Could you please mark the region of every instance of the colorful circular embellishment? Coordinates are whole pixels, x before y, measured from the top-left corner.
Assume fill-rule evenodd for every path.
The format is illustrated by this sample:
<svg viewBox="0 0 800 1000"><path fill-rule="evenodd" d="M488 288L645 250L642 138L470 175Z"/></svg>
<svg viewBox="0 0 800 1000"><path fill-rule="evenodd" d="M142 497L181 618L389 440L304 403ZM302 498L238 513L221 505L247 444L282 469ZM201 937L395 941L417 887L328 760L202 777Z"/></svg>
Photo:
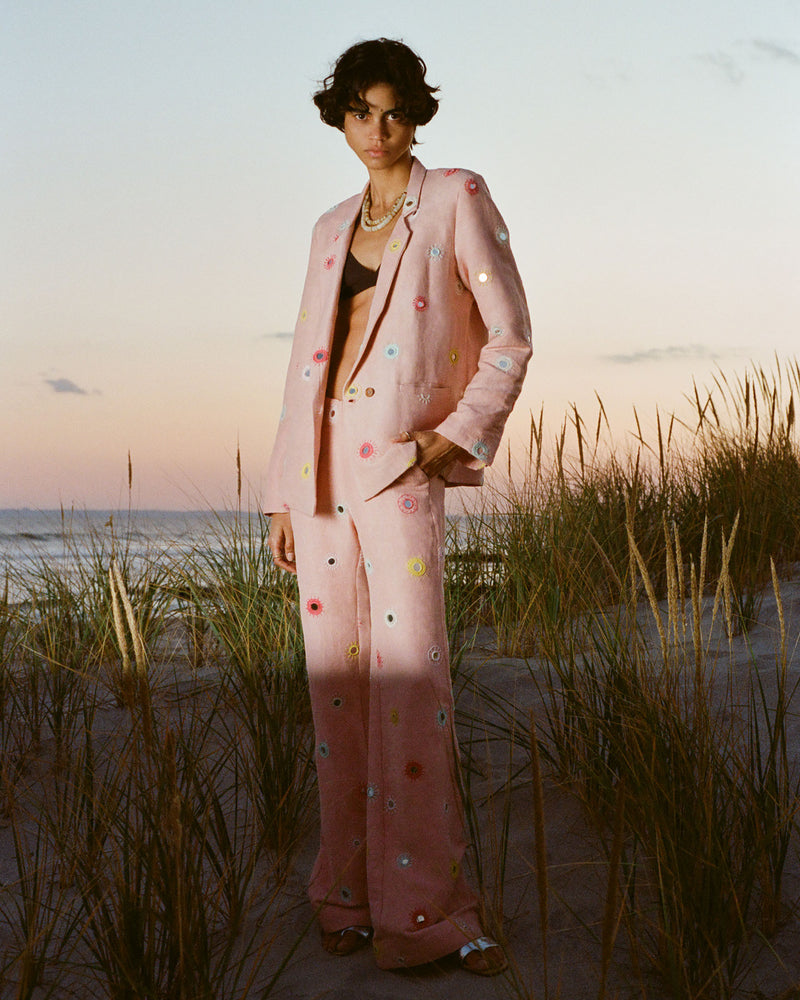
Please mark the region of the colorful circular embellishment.
<svg viewBox="0 0 800 1000"><path fill-rule="evenodd" d="M306 609L309 614L313 616L319 616L323 611L323 605L320 599L316 598L309 598L306 604Z"/></svg>
<svg viewBox="0 0 800 1000"><path fill-rule="evenodd" d="M394 239L389 243L389 247L390 252L397 252L401 246L401 241L398 239Z"/></svg>
<svg viewBox="0 0 800 1000"><path fill-rule="evenodd" d="M337 559L335 555L329 555L326 559L326 565L332 568L337 564Z"/></svg>
<svg viewBox="0 0 800 1000"><path fill-rule="evenodd" d="M427 654L429 662L438 663L442 660L442 647L434 643L429 649Z"/></svg>
<svg viewBox="0 0 800 1000"><path fill-rule="evenodd" d="M397 864L400 869L406 869L411 866L412 862L410 855L403 853L398 856L397 860Z"/></svg>
<svg viewBox="0 0 800 1000"><path fill-rule="evenodd" d="M327 350L323 349L317 349L312 356L312 360L316 363L320 364L328 360L329 354Z"/></svg>
<svg viewBox="0 0 800 1000"><path fill-rule="evenodd" d="M335 511L339 516L343 516L346 512L347 509L345 504L341 503L337 503L335 507Z"/></svg>
<svg viewBox="0 0 800 1000"><path fill-rule="evenodd" d="M332 706L337 709L342 707L344 702L343 698L339 696L335 696L331 702Z"/></svg>
<svg viewBox="0 0 800 1000"><path fill-rule="evenodd" d="M469 177L465 182L464 186L466 191L471 195L476 195L479 191L479 187L478 183L474 177Z"/></svg>
<svg viewBox="0 0 800 1000"><path fill-rule="evenodd" d="M493 276L490 268L482 268L476 272L476 280L479 286L484 286L490 284Z"/></svg>
<svg viewBox="0 0 800 1000"><path fill-rule="evenodd" d="M422 777L424 769L420 762L411 760L405 765L404 772L407 778L415 781Z"/></svg>
<svg viewBox="0 0 800 1000"><path fill-rule="evenodd" d="M397 726L400 720L399 711L397 708L393 708L390 712L390 720L393 725Z"/></svg>
<svg viewBox="0 0 800 1000"><path fill-rule="evenodd" d="M407 561L407 568L410 574L415 577L422 577L426 572L427 568L425 562L419 557L413 557Z"/></svg>
<svg viewBox="0 0 800 1000"><path fill-rule="evenodd" d="M359 456L363 459L368 459L372 457L375 451L373 443L367 441L362 444L359 449Z"/></svg>
<svg viewBox="0 0 800 1000"><path fill-rule="evenodd" d="M368 800L372 801L376 799L378 795L378 789L376 785L370 784L366 786L366 796Z"/></svg>
<svg viewBox="0 0 800 1000"><path fill-rule="evenodd" d="M330 756L330 751L327 743L323 742L318 745L318 754L321 758L326 759Z"/></svg>
<svg viewBox="0 0 800 1000"><path fill-rule="evenodd" d="M312 370L310 366L305 366L301 373L301 377L306 381L310 381L312 374Z"/></svg>
<svg viewBox="0 0 800 1000"><path fill-rule="evenodd" d="M443 177L449 177L458 172L457 168L449 168L444 171Z"/></svg>
<svg viewBox="0 0 800 1000"><path fill-rule="evenodd" d="M356 384L352 383L345 389L344 394L345 398L350 400L354 399L358 397L360 393L360 387Z"/></svg>
<svg viewBox="0 0 800 1000"><path fill-rule="evenodd" d="M427 307L428 303L424 297L420 295L414 298L413 302L413 306L415 310L419 312L424 311Z"/></svg>
<svg viewBox="0 0 800 1000"><path fill-rule="evenodd" d="M394 360L399 355L400 351L399 345L395 343L390 343L385 346L383 351L384 355L387 359Z"/></svg>
<svg viewBox="0 0 800 1000"><path fill-rule="evenodd" d="M509 234L507 230L499 225L495 231L495 236L498 242L502 245L507 246L509 242Z"/></svg>
<svg viewBox="0 0 800 1000"><path fill-rule="evenodd" d="M498 369L504 372L507 372L513 367L513 363L512 359L506 356L501 356L496 359L495 364Z"/></svg>
<svg viewBox="0 0 800 1000"><path fill-rule="evenodd" d="M428 918L426 912L420 909L413 912L411 916L411 923L414 928L418 928L424 926L428 923Z"/></svg>
<svg viewBox="0 0 800 1000"><path fill-rule="evenodd" d="M306 480L310 477L311 473L312 467L310 463L306 463L301 467L300 474L301 478Z"/></svg>
<svg viewBox="0 0 800 1000"><path fill-rule="evenodd" d="M441 261L444 257L444 250L441 246L434 244L428 248L427 253L428 258L433 261Z"/></svg>
<svg viewBox="0 0 800 1000"><path fill-rule="evenodd" d="M365 570L368 575L372 573L374 568L372 562L368 559L365 558L364 562Z"/></svg>
<svg viewBox="0 0 800 1000"><path fill-rule="evenodd" d="M442 709L439 709L436 716L437 724L442 728L446 726L448 718L446 710Z"/></svg>
<svg viewBox="0 0 800 1000"><path fill-rule="evenodd" d="M390 797L386 799L385 808L387 812L392 812L396 810L396 806L397 804L395 799Z"/></svg>
<svg viewBox="0 0 800 1000"><path fill-rule="evenodd" d="M326 270L332 269L336 262L336 258L333 254L328 256L323 259L323 265Z"/></svg>
<svg viewBox="0 0 800 1000"><path fill-rule="evenodd" d="M307 309L304 308L300 313L299 320L300 318L300 322L304 322L306 321L308 317L308 313Z"/></svg>
<svg viewBox="0 0 800 1000"><path fill-rule="evenodd" d="M489 333L491 337L498 337L503 335L505 331L503 327L498 325L490 327Z"/></svg>
<svg viewBox="0 0 800 1000"><path fill-rule="evenodd" d="M399 497L397 502L400 510L405 513L415 513L418 508L418 503L416 498L410 494L404 494Z"/></svg>
<svg viewBox="0 0 800 1000"><path fill-rule="evenodd" d="M358 643L354 642L348 645L347 652L347 657L354 658L358 656L360 649Z"/></svg>
<svg viewBox="0 0 800 1000"><path fill-rule="evenodd" d="M450 863L450 875L453 880L457 880L459 876L460 872L460 865L457 860L453 859Z"/></svg>
<svg viewBox="0 0 800 1000"><path fill-rule="evenodd" d="M459 359L459 354L457 350L451 350L449 353L449 360L452 365L456 365Z"/></svg>
<svg viewBox="0 0 800 1000"><path fill-rule="evenodd" d="M350 888L346 886L342 886L340 889L340 896L343 902L347 903L351 902L352 898L352 892Z"/></svg>
<svg viewBox="0 0 800 1000"><path fill-rule="evenodd" d="M471 449L472 455L484 461L488 460L489 454L489 449L487 444L484 441L480 440L474 443Z"/></svg>
<svg viewBox="0 0 800 1000"><path fill-rule="evenodd" d="M397 616L393 610L387 610L384 615L384 619L388 627L394 627L397 622Z"/></svg>

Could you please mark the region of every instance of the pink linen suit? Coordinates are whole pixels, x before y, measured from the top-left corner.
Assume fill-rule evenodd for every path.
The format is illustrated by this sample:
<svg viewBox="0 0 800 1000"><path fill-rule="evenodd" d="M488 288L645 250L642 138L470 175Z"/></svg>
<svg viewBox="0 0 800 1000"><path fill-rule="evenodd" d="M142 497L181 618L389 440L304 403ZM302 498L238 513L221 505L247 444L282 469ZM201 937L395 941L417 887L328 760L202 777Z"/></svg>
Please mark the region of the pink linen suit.
<svg viewBox="0 0 800 1000"><path fill-rule="evenodd" d="M372 926L378 966L387 968L424 963L453 951L482 933L475 897L463 877L464 840L443 599L445 485L479 484L497 449L505 421L520 390L530 352L530 323L523 289L510 249L508 232L481 177L466 170L427 170L414 158L404 205L384 252L365 334L341 401L325 399L328 366L345 260L364 192L328 211L316 224L288 374L281 420L268 472L264 511L290 510L294 532L304 638L314 720L321 809L321 846L308 891L325 931L356 925ZM416 464L416 441L392 441L404 431L436 430L470 455L430 481Z"/></svg>

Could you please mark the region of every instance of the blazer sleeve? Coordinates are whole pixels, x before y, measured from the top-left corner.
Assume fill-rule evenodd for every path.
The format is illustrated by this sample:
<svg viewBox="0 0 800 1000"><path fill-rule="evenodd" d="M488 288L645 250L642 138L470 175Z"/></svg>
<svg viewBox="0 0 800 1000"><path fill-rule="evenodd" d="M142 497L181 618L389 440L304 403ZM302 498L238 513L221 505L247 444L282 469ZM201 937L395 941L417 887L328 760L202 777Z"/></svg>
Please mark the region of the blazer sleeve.
<svg viewBox="0 0 800 1000"><path fill-rule="evenodd" d="M468 175L457 196L454 240L458 277L474 299L473 314L464 335L478 342L467 346L477 352L477 368L469 380L456 408L435 430L461 447L472 457L462 463L474 469L490 464L495 456L506 420L521 389L531 350L530 318L523 286L511 251L508 230L490 195L482 176Z"/></svg>

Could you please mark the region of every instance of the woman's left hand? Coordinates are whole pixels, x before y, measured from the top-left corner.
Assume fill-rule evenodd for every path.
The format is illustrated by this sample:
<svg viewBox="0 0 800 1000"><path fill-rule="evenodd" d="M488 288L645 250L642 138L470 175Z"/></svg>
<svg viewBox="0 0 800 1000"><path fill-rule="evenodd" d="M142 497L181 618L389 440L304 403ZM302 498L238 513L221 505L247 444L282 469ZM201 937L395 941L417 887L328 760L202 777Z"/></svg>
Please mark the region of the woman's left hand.
<svg viewBox="0 0 800 1000"><path fill-rule="evenodd" d="M393 439L394 443L411 440L415 440L417 444L417 464L429 478L440 475L455 461L469 457L466 451L435 431L427 431L407 432Z"/></svg>

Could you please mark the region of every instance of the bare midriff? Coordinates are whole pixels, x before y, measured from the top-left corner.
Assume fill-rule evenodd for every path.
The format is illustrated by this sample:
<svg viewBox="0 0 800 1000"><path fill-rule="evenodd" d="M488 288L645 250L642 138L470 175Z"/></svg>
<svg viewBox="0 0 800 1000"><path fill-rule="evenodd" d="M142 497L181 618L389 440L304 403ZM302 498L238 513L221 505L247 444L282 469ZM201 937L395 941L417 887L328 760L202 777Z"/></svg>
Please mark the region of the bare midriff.
<svg viewBox="0 0 800 1000"><path fill-rule="evenodd" d="M355 363L366 329L370 310L375 291L375 287L362 290L350 298L340 299L332 344L326 393L329 398L342 399L347 386L347 381ZM396 223L376 232L367 232L357 225L351 242L350 251L367 269L376 270L380 268L384 250L395 229Z"/></svg>

